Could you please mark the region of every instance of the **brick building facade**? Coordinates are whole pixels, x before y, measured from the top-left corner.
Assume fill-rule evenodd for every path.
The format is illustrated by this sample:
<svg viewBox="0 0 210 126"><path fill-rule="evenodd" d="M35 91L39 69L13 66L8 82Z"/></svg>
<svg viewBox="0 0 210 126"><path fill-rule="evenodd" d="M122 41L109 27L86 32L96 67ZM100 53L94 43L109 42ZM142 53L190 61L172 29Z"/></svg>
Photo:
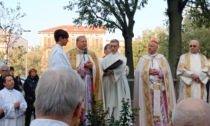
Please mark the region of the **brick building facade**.
<svg viewBox="0 0 210 126"><path fill-rule="evenodd" d="M40 41L40 47L43 51L43 57L42 59L43 69L46 69L48 66L48 62L51 52L52 49L55 44L55 42L53 34L55 30L60 29L66 30L69 34L69 41L66 47L64 47L64 50L67 51L70 49L74 48L76 45L76 38L81 35L82 35L86 36L88 44L88 48L96 52L96 54L100 57L102 53L103 47L105 45L106 41L105 34L106 36L106 30L102 28L94 28L82 26L78 26L62 25L64 26L60 26L47 29L39 31Z"/></svg>

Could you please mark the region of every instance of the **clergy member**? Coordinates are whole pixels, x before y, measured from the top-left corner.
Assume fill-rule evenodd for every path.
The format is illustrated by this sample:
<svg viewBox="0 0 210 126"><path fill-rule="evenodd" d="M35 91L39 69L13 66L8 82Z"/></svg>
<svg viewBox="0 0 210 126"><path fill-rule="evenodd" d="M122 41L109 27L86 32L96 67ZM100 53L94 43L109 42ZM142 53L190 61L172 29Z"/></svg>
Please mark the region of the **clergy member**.
<svg viewBox="0 0 210 126"><path fill-rule="evenodd" d="M92 94L94 94L95 98L95 100L100 100L102 99L101 78L100 70L99 61L97 57L93 51L87 50L87 40L85 36L78 36L76 40L76 48L72 49L67 52L67 56L68 56L73 69L75 69L78 73L85 83L85 106L86 111L84 115L84 120L86 119L85 115L87 115L87 110L90 110L91 108L92 107L90 102L94 99L92 99ZM87 125L87 122L86 123Z"/></svg>
<svg viewBox="0 0 210 126"><path fill-rule="evenodd" d="M150 54L143 55L140 59L137 65L135 75L134 96L134 107L140 107L141 109L139 112L138 117L136 117L136 121L135 126L168 126L168 122L173 108L176 102L175 101L174 85L173 82L170 68L168 63L166 59L162 54L158 54L157 52L158 48L158 42L155 40L151 40L148 45L148 53Z"/></svg>
<svg viewBox="0 0 210 126"><path fill-rule="evenodd" d="M4 119L5 113L5 109L4 111L5 107L5 102L1 95L0 96L0 126L5 126L5 117Z"/></svg>
<svg viewBox="0 0 210 126"><path fill-rule="evenodd" d="M115 119L119 119L120 115L120 111L122 110L122 102L121 102L124 97L125 100L129 99L131 101L129 85L128 86L128 81L125 74L126 68L127 58L118 52L119 46L119 41L116 39L114 39L110 41L111 53L108 54L103 60L101 64L101 67L103 71L111 65L117 61L120 60L122 61L122 64L120 65L115 69L109 70L105 72L104 71L103 80L104 95L105 101L105 105L106 109L110 108L112 110L113 107L115 107L114 114Z"/></svg>
<svg viewBox="0 0 210 126"><path fill-rule="evenodd" d="M208 69L209 65L208 61L205 56L199 53L198 54L199 46L199 41L195 40L191 40L189 47L190 52L189 52L185 54L181 55L178 66L177 71L177 76L180 78L179 97L178 101L182 100L189 97L193 97L195 98L202 99L205 101L207 96L206 89L206 84L209 78L208 75Z"/></svg>
<svg viewBox="0 0 210 126"><path fill-rule="evenodd" d="M5 87L0 92L0 94L5 102L5 112L6 110L5 119L5 126L23 126L23 116L26 110L27 106L26 102L21 92L20 92L15 89L13 89L14 85L14 81L12 76L11 75L7 75L3 78L3 82Z"/></svg>
<svg viewBox="0 0 210 126"><path fill-rule="evenodd" d="M56 42L56 43L52 50L50 57L48 66L49 68L52 67L59 65L63 65L68 67L71 68L72 68L71 64L70 64L66 54L63 50L63 46L66 46L68 42L69 35L68 35L67 31L60 29L59 29L55 31L54 34L54 38Z"/></svg>

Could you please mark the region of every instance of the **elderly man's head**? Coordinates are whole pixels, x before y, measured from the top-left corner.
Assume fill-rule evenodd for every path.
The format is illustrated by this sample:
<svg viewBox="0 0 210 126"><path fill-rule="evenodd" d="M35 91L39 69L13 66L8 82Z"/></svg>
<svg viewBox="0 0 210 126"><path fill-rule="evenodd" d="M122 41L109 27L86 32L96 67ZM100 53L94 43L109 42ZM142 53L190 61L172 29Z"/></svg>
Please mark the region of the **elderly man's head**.
<svg viewBox="0 0 210 126"><path fill-rule="evenodd" d="M36 100L35 102L36 114L38 118L51 119L62 121L70 125L72 123L72 119L76 117L80 116L83 101L85 89L84 83L83 82L76 72L72 70L69 68L62 66L56 66L58 67L51 68L46 71L41 77L38 83L36 90Z"/></svg>
<svg viewBox="0 0 210 126"><path fill-rule="evenodd" d="M198 53L199 49L199 45L200 47L199 42L200 41L195 40L191 40L189 46L191 54L192 53Z"/></svg>
<svg viewBox="0 0 210 126"><path fill-rule="evenodd" d="M148 45L148 53L152 55L153 54L157 53L158 46L158 42L155 40L151 40Z"/></svg>
<svg viewBox="0 0 210 126"><path fill-rule="evenodd" d="M172 122L173 126L209 126L210 124L209 116L210 114L210 106L208 104L203 101L199 99L193 98L188 98L183 100L179 103L177 105L173 111L172 118Z"/></svg>
<svg viewBox="0 0 210 126"><path fill-rule="evenodd" d="M9 66L5 65L2 65L0 69L1 75L3 77L7 75L9 75L10 70Z"/></svg>
<svg viewBox="0 0 210 126"><path fill-rule="evenodd" d="M81 50L85 50L87 47L87 40L85 36L78 36L76 40L76 44L77 48Z"/></svg>

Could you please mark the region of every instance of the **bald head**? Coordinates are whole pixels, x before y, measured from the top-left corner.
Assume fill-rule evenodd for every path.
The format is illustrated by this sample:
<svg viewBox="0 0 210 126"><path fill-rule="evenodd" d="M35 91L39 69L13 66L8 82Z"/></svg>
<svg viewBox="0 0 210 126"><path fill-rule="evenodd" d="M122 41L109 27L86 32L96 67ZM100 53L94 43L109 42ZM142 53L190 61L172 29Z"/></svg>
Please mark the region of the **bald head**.
<svg viewBox="0 0 210 126"><path fill-rule="evenodd" d="M200 47L199 42L198 40L191 40L189 46L191 54L192 53L198 53L199 49L199 45Z"/></svg>
<svg viewBox="0 0 210 126"><path fill-rule="evenodd" d="M195 44L199 46L199 41L197 40L192 40L191 39L190 44Z"/></svg>
<svg viewBox="0 0 210 126"><path fill-rule="evenodd" d="M173 126L205 126L209 126L210 124L210 119L209 121L208 117L210 114L210 106L202 100L194 98L187 98L178 103L174 110L173 109L172 120Z"/></svg>

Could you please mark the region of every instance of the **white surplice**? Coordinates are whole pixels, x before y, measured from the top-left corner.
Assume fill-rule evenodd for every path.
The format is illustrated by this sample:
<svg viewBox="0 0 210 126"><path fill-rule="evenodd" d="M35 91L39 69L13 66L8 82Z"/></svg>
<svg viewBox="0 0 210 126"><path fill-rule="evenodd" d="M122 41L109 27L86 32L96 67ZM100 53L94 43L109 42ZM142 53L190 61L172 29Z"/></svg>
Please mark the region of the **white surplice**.
<svg viewBox="0 0 210 126"><path fill-rule="evenodd" d="M0 91L0 95L1 95L5 102L5 112L6 110L5 117L5 126L23 126L23 116L26 110L27 106L27 104L21 92L18 91L14 89L10 90L9 90L6 88L5 88ZM20 102L20 107L19 109L15 109L14 107L14 103L17 103L15 102Z"/></svg>
<svg viewBox="0 0 210 126"><path fill-rule="evenodd" d="M0 108L6 109L5 108L5 103L3 98L0 94ZM4 117L0 119L0 126L5 126L5 118Z"/></svg>
<svg viewBox="0 0 210 126"><path fill-rule="evenodd" d="M66 66L72 69L72 67L66 54L63 50L62 46L58 45L60 44L55 44L54 48L52 50L51 55L49 61L48 68L56 66L60 65L58 66L62 65Z"/></svg>
<svg viewBox="0 0 210 126"><path fill-rule="evenodd" d="M36 119L32 121L30 125L31 126L69 126L69 125L61 121L50 119Z"/></svg>
<svg viewBox="0 0 210 126"><path fill-rule="evenodd" d="M144 55L140 58L136 68L135 76L134 89L134 108L140 108L138 115L136 118L134 126L168 126L168 121L170 113L174 107L176 103L174 88L171 72L169 65L165 57L161 54L156 54L152 55L146 54L148 55ZM159 75L149 75L149 69L155 69L159 70ZM160 122L156 123L154 123L154 116L158 116L160 120ZM155 88L158 84L159 89Z"/></svg>
<svg viewBox="0 0 210 126"><path fill-rule="evenodd" d="M208 73L209 72L208 69L209 64L208 61L204 55L198 53L194 54L190 53L185 53L187 54L183 54L180 58L177 70L177 76L180 77L179 97L178 101L180 101L188 97L193 97L197 98L202 99L205 101L206 101L207 94L206 89L206 84L209 78ZM198 83L193 80L190 76L192 75L190 74L196 74L199 78L201 82L202 83ZM187 96L186 86L190 86L190 90L189 95L191 96ZM203 85L203 89L201 89L202 87ZM189 65L189 69L188 67Z"/></svg>
<svg viewBox="0 0 210 126"><path fill-rule="evenodd" d="M126 68L127 58L118 52L114 53L116 54L111 53L106 56L103 60L101 64L102 71L103 70L104 70L119 59L123 61L123 64L121 65L117 68L113 70L113 74L109 75L103 77L103 85L104 93L105 105L106 109L110 108L111 111L113 107L115 107L114 114L115 119L119 119L120 115L120 111L122 110L122 102L121 102L123 98L124 98L126 102L128 98L131 102L130 91L127 78L125 72L126 74Z"/></svg>

